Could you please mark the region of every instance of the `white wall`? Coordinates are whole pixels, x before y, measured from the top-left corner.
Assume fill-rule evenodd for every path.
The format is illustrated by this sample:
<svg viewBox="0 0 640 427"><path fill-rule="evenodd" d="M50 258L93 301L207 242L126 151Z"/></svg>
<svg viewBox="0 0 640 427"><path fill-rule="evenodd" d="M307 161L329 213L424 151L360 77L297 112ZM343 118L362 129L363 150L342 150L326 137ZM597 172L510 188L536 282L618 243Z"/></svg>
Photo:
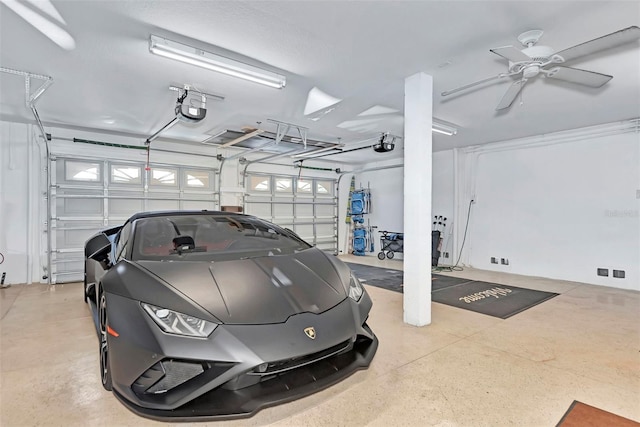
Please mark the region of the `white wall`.
<svg viewBox="0 0 640 427"><path fill-rule="evenodd" d="M404 171L403 167L388 169L381 169L393 165L403 164L401 159L365 164L361 169L379 169L356 174L356 188L370 186L372 197L371 213L364 218L369 219L371 224L377 226L379 230L383 230L407 233L411 230L404 230L403 217L403 193ZM454 197L454 183L453 150L433 153L433 162L431 167L425 167L425 173L433 172L432 201L432 217L424 218L425 226L431 229L434 215L440 215L447 218L447 224L443 236L444 242L442 253L446 250L451 253L453 225ZM343 226L351 174L343 178L341 182L340 215L340 225ZM340 234L341 243L339 248L344 248L346 236L346 227L342 227ZM367 254L375 257L380 248L379 233L375 232L376 252ZM440 262L449 262L451 258ZM426 247L432 243L425 242Z"/></svg>
<svg viewBox="0 0 640 427"><path fill-rule="evenodd" d="M37 159L30 158L33 150L33 128L22 124L12 124L0 122L0 252L4 257L4 261L0 266L0 275L6 271L6 283L25 283L34 272L38 274L38 270L37 252L35 265L32 258L26 255L32 248L39 249L38 245L40 230L38 226L38 206L39 198L34 196L38 186L38 169L40 165ZM35 223L36 227L29 227L29 223Z"/></svg>
<svg viewBox="0 0 640 427"><path fill-rule="evenodd" d="M586 136L548 142L531 140L505 149L503 145L489 146L469 154L475 159L468 197L475 196L477 202L473 205L466 246L469 264L477 268L576 281L623 288L640 290L640 221L636 191L640 188L640 137L638 133L606 134L599 136ZM491 256L509 259L509 266L490 264ZM626 270L626 279L613 278L611 269ZM609 277L596 276L596 268L609 268Z"/></svg>
<svg viewBox="0 0 640 427"><path fill-rule="evenodd" d="M449 259L440 258L440 264L455 264L461 248L470 200L475 197L476 203L472 205L467 236L462 253L460 265L483 269L640 290L640 221L638 191L640 187L640 135L637 130L637 122L626 121L528 138L434 153L433 168L433 214L448 217L443 250L450 253ZM355 182L371 185L373 205L370 224L394 231L411 232L403 229L402 194L403 170L399 168L360 173ZM341 185L341 218L345 212L349 177L345 176ZM490 264L490 257L507 258L510 265ZM625 271L625 279L612 278L612 269ZM609 268L609 277L596 276L597 268ZM346 235L342 225L340 248L344 248ZM383 166L394 162L379 162L364 167ZM431 227L431 219L425 220L425 226Z"/></svg>

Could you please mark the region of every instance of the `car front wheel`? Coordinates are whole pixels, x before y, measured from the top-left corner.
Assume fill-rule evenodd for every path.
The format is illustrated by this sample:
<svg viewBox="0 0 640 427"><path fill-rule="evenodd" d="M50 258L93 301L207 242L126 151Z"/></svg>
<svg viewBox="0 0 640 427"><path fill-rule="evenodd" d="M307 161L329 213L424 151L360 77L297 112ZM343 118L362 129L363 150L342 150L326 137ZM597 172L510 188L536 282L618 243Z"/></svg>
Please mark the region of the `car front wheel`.
<svg viewBox="0 0 640 427"><path fill-rule="evenodd" d="M100 295L98 312L99 311L100 342L100 370L102 385L106 390L111 391L112 389L112 381L109 362L109 349L107 335L107 313L106 296L104 292L101 292Z"/></svg>

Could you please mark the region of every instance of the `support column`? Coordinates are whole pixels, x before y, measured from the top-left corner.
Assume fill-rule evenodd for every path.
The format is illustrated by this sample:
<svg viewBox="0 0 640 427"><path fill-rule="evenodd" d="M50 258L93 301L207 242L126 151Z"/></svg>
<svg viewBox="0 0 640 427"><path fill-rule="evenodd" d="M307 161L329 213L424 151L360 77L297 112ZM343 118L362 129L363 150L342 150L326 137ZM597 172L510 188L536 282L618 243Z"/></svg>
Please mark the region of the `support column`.
<svg viewBox="0 0 640 427"><path fill-rule="evenodd" d="M431 238L432 170L432 105L433 83L432 76L422 73L418 73L405 79L404 128L404 303L404 322L416 326L423 326L431 323Z"/></svg>

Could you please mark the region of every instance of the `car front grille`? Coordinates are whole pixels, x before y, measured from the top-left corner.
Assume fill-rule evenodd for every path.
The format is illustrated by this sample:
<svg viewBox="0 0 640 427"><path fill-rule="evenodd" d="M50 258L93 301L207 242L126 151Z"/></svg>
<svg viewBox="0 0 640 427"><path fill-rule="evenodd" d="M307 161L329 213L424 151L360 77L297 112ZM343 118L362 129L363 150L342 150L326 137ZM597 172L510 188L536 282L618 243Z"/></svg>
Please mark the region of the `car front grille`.
<svg viewBox="0 0 640 427"><path fill-rule="evenodd" d="M257 367L252 371L247 374L250 375L271 375L283 372L301 367L335 355L344 352L348 351L352 348L353 344L351 340L347 340L343 342L322 351L303 356L268 363Z"/></svg>

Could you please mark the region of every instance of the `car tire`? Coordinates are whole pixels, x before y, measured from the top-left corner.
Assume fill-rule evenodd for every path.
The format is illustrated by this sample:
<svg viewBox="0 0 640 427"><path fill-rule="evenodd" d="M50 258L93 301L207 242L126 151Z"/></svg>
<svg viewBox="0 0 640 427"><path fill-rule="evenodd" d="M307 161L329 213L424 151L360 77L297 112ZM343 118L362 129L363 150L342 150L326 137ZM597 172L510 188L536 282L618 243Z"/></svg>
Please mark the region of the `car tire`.
<svg viewBox="0 0 640 427"><path fill-rule="evenodd" d="M85 264L84 273L84 284L83 288L84 294L83 298L85 303L87 303L87 277L86 270L86 266Z"/></svg>
<svg viewBox="0 0 640 427"><path fill-rule="evenodd" d="M99 294L99 302L98 309L100 336L99 345L100 367L100 375L102 384L106 391L112 391L112 380L109 359L109 350L107 332L107 316L106 295L102 290Z"/></svg>

